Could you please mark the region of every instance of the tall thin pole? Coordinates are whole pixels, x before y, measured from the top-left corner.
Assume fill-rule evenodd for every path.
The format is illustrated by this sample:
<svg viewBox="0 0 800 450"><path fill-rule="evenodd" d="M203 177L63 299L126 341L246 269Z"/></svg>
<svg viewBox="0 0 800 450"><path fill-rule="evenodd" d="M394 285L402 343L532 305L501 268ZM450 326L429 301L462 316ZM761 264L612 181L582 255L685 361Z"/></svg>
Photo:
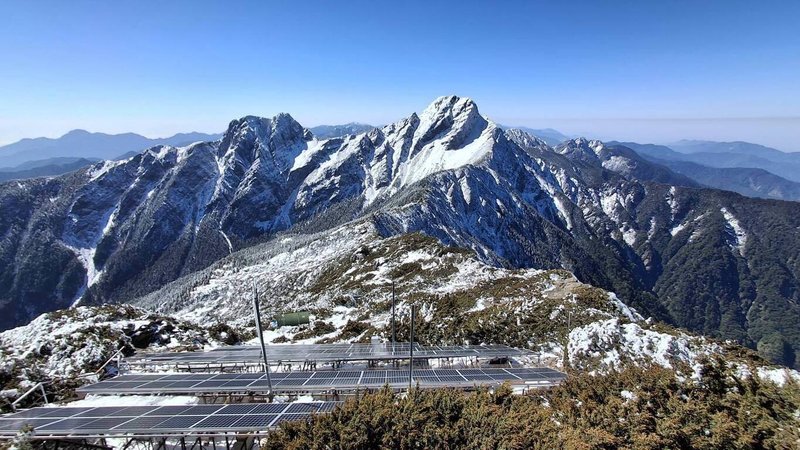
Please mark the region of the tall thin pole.
<svg viewBox="0 0 800 450"><path fill-rule="evenodd" d="M394 352L394 345L396 342L395 318L395 283L393 279L392 284L392 294L391 315L392 313L391 322L391 335L392 349Z"/></svg>
<svg viewBox="0 0 800 450"><path fill-rule="evenodd" d="M409 369L409 391L411 390L413 382L413 363L414 341L414 326L416 318L416 310L415 305L411 305L411 315L410 338L410 346Z"/></svg>
<svg viewBox="0 0 800 450"><path fill-rule="evenodd" d="M268 396L272 399L272 386L266 347L263 337L262 328L257 289L255 282L253 285L253 305L255 313L256 325L261 348L268 386Z"/></svg>

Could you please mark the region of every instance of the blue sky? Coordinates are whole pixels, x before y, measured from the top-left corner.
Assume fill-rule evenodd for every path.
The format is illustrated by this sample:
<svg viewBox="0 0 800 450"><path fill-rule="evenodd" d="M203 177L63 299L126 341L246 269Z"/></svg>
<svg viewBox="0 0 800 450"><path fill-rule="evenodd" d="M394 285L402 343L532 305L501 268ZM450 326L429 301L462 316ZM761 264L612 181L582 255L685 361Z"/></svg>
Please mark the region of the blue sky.
<svg viewBox="0 0 800 450"><path fill-rule="evenodd" d="M222 131L230 120L247 114L266 115L287 111L306 126L353 121L382 124L421 110L438 95L455 94L475 98L483 113L499 123L557 128L569 134L657 142L682 138L745 139L789 150L800 137L800 2L706 1L619 1L573 2L409 1L227 2L179 1L93 2L77 1L4 1L0 10L0 144L35 136L57 136L73 128L110 132L134 131L153 137L181 131Z"/></svg>

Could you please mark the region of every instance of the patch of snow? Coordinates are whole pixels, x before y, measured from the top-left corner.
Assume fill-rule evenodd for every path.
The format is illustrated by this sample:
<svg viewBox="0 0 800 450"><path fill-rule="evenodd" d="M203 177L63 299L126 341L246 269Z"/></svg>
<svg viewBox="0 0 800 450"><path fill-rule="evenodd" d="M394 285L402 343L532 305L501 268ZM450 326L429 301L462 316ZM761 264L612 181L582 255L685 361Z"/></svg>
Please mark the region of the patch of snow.
<svg viewBox="0 0 800 450"><path fill-rule="evenodd" d="M124 164L129 160L118 160L116 161L104 161L95 165L91 169L88 173L91 182L97 180L116 167Z"/></svg>
<svg viewBox="0 0 800 450"><path fill-rule="evenodd" d="M761 379L768 380L780 386L784 385L791 380L800 384L800 372L787 368L777 368L759 367L757 370L758 375Z"/></svg>
<svg viewBox="0 0 800 450"><path fill-rule="evenodd" d="M632 246L635 244L637 235L636 230L632 229L633 228L628 228L623 230L622 231L622 236L623 240L627 245Z"/></svg>
<svg viewBox="0 0 800 450"><path fill-rule="evenodd" d="M687 227L688 223L684 222L684 223L674 226L670 231L671 236L675 236Z"/></svg>
<svg viewBox="0 0 800 450"><path fill-rule="evenodd" d="M632 171L633 167L632 161L630 159L620 156L611 156L608 160L602 162L602 166L606 169L619 173L624 174L628 174Z"/></svg>
<svg viewBox="0 0 800 450"><path fill-rule="evenodd" d="M636 394L628 390L623 390L620 392L620 396L624 399L628 401L631 401L636 399L637 398Z"/></svg>
<svg viewBox="0 0 800 450"><path fill-rule="evenodd" d="M573 228L571 217L561 197L556 194L553 198L554 203L559 213L564 220L569 231Z"/></svg>
<svg viewBox="0 0 800 450"><path fill-rule="evenodd" d="M592 367L601 372L622 368L623 361L630 361L635 364L652 363L671 369L674 362L679 361L692 365L696 363L701 355L721 352L721 348L715 344L707 344L704 339L681 334L677 336L645 329L636 323L620 324L619 319L614 318L606 320L598 321L572 330L569 335L568 356L573 367Z"/></svg>
<svg viewBox="0 0 800 450"><path fill-rule="evenodd" d="M617 297L615 293L609 291L608 295L608 299L616 306L623 316L632 322L637 322L645 320L635 309L630 307L624 303Z"/></svg>
<svg viewBox="0 0 800 450"><path fill-rule="evenodd" d="M745 246L748 238L747 234L738 219L724 207L719 210L723 215L727 223L727 227L733 239L732 247L741 255L743 255Z"/></svg>
<svg viewBox="0 0 800 450"><path fill-rule="evenodd" d="M93 407L116 406L170 406L193 405L199 403L199 397L193 396L184 396L172 395L162 396L122 395L118 396L114 395L88 395L83 399L67 403L65 406L74 407Z"/></svg>

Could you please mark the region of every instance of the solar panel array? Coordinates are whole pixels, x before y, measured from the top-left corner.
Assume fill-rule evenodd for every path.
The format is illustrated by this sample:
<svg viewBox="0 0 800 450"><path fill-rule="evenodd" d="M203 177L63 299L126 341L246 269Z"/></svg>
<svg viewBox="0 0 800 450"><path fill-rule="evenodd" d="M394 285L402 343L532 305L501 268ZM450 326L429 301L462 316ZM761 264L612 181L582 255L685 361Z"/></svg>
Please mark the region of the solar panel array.
<svg viewBox="0 0 800 450"><path fill-rule="evenodd" d="M393 360L407 358L410 351L410 345L406 343L363 344L355 343L353 344L287 344L267 346L267 354L270 360L286 362L322 361ZM205 352L178 352L147 354L127 359L127 363L144 363L213 364L241 362L261 362L261 349L256 346L228 346ZM501 345L424 346L414 343L414 357L420 359L474 357L487 358L532 355L532 351Z"/></svg>
<svg viewBox="0 0 800 450"><path fill-rule="evenodd" d="M315 402L311 403L244 403L221 405L74 407L38 408L0 417L0 438L11 438L23 427L32 427L34 439L51 439L55 437L106 436L153 436L240 433L256 433L267 430L285 421L303 419L316 412L331 412L339 402ZM81 393L102 395L139 394L143 395L196 394L266 394L271 390L265 373L147 373L124 375L77 389ZM270 373L272 393L324 392L382 388L387 385L394 388L406 388L409 382L408 370L344 370L311 371ZM546 386L557 384L566 377L563 373L547 368L476 368L472 369L419 369L412 372L412 383L424 388L490 386L508 382L519 385ZM267 350L270 362L328 362L407 359L411 348L408 343L340 344L270 345ZM261 348L256 346L229 346L206 352L187 352L147 354L126 360L131 365L174 365L182 367L241 364L249 365L261 363ZM414 357L421 359L446 358L482 358L513 357L533 355L531 351L500 345L451 346L421 346L414 343Z"/></svg>
<svg viewBox="0 0 800 450"><path fill-rule="evenodd" d="M285 421L302 419L314 413L324 413L332 411L339 402L316 402L312 403L247 403L223 405L80 407L35 408L11 415L0 417L0 437L12 437L25 426L33 427L33 436L86 436L95 435L118 436L133 434L154 435L229 432L251 432L269 429Z"/></svg>
<svg viewBox="0 0 800 450"><path fill-rule="evenodd" d="M268 392L269 386L265 373L228 373L218 374L186 373L182 374L151 374L123 375L115 378L79 388L79 392L90 394L164 394ZM270 373L273 392L323 391L337 390L378 389L385 385L402 387L408 385L408 370L353 370ZM478 368L474 369L435 369L413 370L413 383L422 387L470 387L476 385L496 385L506 381L516 384L554 384L565 378L563 373L547 368Z"/></svg>

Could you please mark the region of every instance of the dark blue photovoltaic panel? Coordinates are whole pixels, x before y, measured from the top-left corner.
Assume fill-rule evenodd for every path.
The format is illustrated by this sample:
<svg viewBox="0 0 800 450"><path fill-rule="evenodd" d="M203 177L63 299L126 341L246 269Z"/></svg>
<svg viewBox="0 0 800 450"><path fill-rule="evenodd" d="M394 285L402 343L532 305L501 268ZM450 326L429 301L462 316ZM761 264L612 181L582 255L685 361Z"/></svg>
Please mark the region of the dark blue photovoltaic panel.
<svg viewBox="0 0 800 450"><path fill-rule="evenodd" d="M123 424L131 420L130 418L126 417L118 418L120 417L112 417L110 418L106 418L96 419L86 425L86 429L108 430L112 428Z"/></svg>
<svg viewBox="0 0 800 450"><path fill-rule="evenodd" d="M207 417L193 426L192 428L210 428L217 429L230 427L241 417L236 415L222 416L218 416L216 415L214 416Z"/></svg>
<svg viewBox="0 0 800 450"><path fill-rule="evenodd" d="M205 419L205 416L176 416L168 418L162 422L157 425L157 428L162 429L189 429L194 425Z"/></svg>
<svg viewBox="0 0 800 450"><path fill-rule="evenodd" d="M285 413L299 413L314 412L318 412L321 406L322 405L311 403L297 403L295 404L290 404L288 408L286 409Z"/></svg>
<svg viewBox="0 0 800 450"><path fill-rule="evenodd" d="M239 378L240 374L227 374L223 377L212 374L206 374L204 379L196 379L197 374L192 374L194 379L189 381L173 379L165 386L160 385L161 381L152 381L162 376L155 374L146 379L141 375L136 376L139 381L126 381L131 376L123 375L114 379L119 381L105 381L80 388L79 392L95 394L180 394L203 393L265 393L269 391L269 383L265 373L259 374L247 374L247 378ZM399 370L372 369L360 371L309 371L274 373L270 375L273 392L303 392L333 390L378 389L388 383L397 387L408 384L408 371ZM554 384L565 378L565 374L549 369L509 368L473 368L469 369L414 369L412 384L422 387L435 387L446 386L470 388L476 385L496 385L505 382L520 384L524 383L545 386ZM121 383L132 386L126 389L118 388Z"/></svg>
<svg viewBox="0 0 800 450"><path fill-rule="evenodd" d="M50 419L30 417L28 418L22 418L15 420L0 420L0 432L6 432L10 431L14 434L25 426L27 425L36 428L63 419L57 418Z"/></svg>
<svg viewBox="0 0 800 450"><path fill-rule="evenodd" d="M246 414L252 411L256 406L255 404L250 404L244 403L246 404L239 404L227 405L223 408L216 413L218 414Z"/></svg>
<svg viewBox="0 0 800 450"><path fill-rule="evenodd" d="M156 408L145 414L146 415L160 415L165 416L176 415L180 414L184 412L191 407L191 405L179 406L163 406Z"/></svg>
<svg viewBox="0 0 800 450"><path fill-rule="evenodd" d="M274 344L267 346L267 357L273 361L286 362L325 361L388 360L404 359L408 357L410 347L408 343L388 343L372 344L355 343L349 344ZM170 352L146 354L126 359L127 364L177 364L189 367L194 366L199 367L212 364L258 364L263 360L259 346L230 346L218 348L207 352ZM489 358L533 355L532 351L500 345L430 346L414 345L414 356L419 359L442 358Z"/></svg>
<svg viewBox="0 0 800 450"><path fill-rule="evenodd" d="M247 403L223 405L85 407L38 408L0 417L0 438L12 438L23 427L27 425L34 427L31 433L34 438L74 437L95 435L118 436L165 434L180 434L198 431L205 433L249 433L263 431L284 421L302 419L313 413L331 412L339 402L312 402L287 404Z"/></svg>
<svg viewBox="0 0 800 450"><path fill-rule="evenodd" d="M286 404L258 404L250 414L276 414L284 412L284 411L288 405ZM335 406L335 403L327 402L323 402L323 405L331 405Z"/></svg>
<svg viewBox="0 0 800 450"><path fill-rule="evenodd" d="M272 426L276 426L283 422L290 421L300 420L309 417L305 414L282 414L273 422Z"/></svg>
<svg viewBox="0 0 800 450"><path fill-rule="evenodd" d="M272 422L279 416L277 415L262 415L258 416L246 416L242 417L236 421L233 425L233 427L247 427L262 428L269 427Z"/></svg>

